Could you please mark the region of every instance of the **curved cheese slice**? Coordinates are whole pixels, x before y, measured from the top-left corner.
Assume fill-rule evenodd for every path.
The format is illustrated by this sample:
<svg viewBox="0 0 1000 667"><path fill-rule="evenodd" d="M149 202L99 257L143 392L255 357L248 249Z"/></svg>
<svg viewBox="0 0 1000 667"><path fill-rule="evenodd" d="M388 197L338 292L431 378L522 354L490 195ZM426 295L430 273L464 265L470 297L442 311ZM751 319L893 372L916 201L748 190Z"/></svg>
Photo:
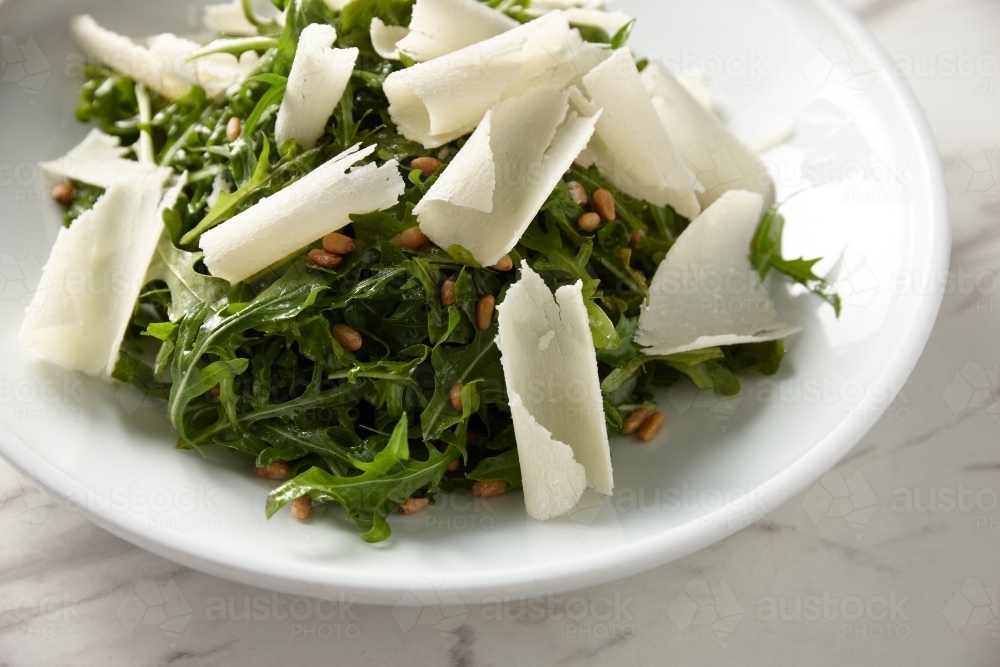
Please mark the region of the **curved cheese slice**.
<svg viewBox="0 0 1000 667"><path fill-rule="evenodd" d="M518 27L518 22L502 13L476 0L418 0L414 6L408 34L397 44L399 52L418 62L423 62L452 53L466 47L486 40Z"/></svg>
<svg viewBox="0 0 1000 667"><path fill-rule="evenodd" d="M344 49L330 49L337 37L336 28L328 25L312 24L303 29L276 122L276 140L279 145L292 138L304 149L312 149L325 130L327 123L341 99L352 74L359 52L358 48Z"/></svg>
<svg viewBox="0 0 1000 667"><path fill-rule="evenodd" d="M775 194L773 183L762 161L730 131L720 119L704 107L670 71L657 61L651 61L641 76L661 120L684 163L694 172L705 191L697 195L702 207L708 207L726 192L732 190L742 190L756 192L764 197L764 207L769 208L774 204Z"/></svg>
<svg viewBox="0 0 1000 667"><path fill-rule="evenodd" d="M203 12L203 22L206 28L213 32L233 36L254 36L259 34L258 29L246 17L241 0L236 0L226 4L218 4L206 6Z"/></svg>
<svg viewBox="0 0 1000 667"><path fill-rule="evenodd" d="M132 317L149 266L163 230L162 212L174 204L186 181L185 177L163 197L162 187L171 171L162 169L139 177L125 178L110 185L92 209L80 216L70 228L61 229L43 273L38 290L29 306L18 338L27 347L63 367L96 375L110 375L117 361L118 351Z"/></svg>
<svg viewBox="0 0 1000 667"><path fill-rule="evenodd" d="M367 213L388 208L396 204L405 189L396 161L391 161L379 168L373 163L348 171L355 164L375 153L374 145L359 151L357 145L319 167L291 185L202 235L200 245L204 252L204 262L214 276L236 283L256 274L323 237L350 224L350 215Z"/></svg>
<svg viewBox="0 0 1000 667"><path fill-rule="evenodd" d="M584 77L583 84L592 102L605 110L598 124L595 139L588 150L602 173L624 192L657 205L670 205L682 216L692 220L701 210L697 195L702 189L695 174L682 162L646 90L629 49L622 48Z"/></svg>
<svg viewBox="0 0 1000 667"><path fill-rule="evenodd" d="M600 114L587 118L569 112L569 93L546 87L533 89L521 96L502 101L491 110L469 140L414 210L423 232L442 249L458 244L469 250L482 266L493 266L515 246L548 197L590 139Z"/></svg>
<svg viewBox="0 0 1000 667"><path fill-rule="evenodd" d="M607 496L613 492L613 474L596 356L581 284L559 288L554 297L542 279L524 263L521 279L509 289L503 303L499 307L499 332L498 339L513 418L528 514L539 521L554 518L571 510L588 485Z"/></svg>
<svg viewBox="0 0 1000 667"><path fill-rule="evenodd" d="M546 86L561 88L575 81L606 58L609 53L605 47L584 42L578 31L570 27L562 12L553 12L524 25L458 51L391 74L385 81L384 90L390 103L389 113L404 136L429 148L438 147L473 131L492 107L503 98L518 95L533 87Z"/></svg>
<svg viewBox="0 0 1000 667"><path fill-rule="evenodd" d="M651 355L665 355L720 346L778 340L797 333L801 329L788 326L779 320L774 305L749 260L749 247L762 215L764 200L760 194L742 191L729 191L694 220L673 246L660 266L650 286L650 302L641 312L636 340Z"/></svg>
<svg viewBox="0 0 1000 667"><path fill-rule="evenodd" d="M409 28L401 26L387 25L377 17L373 17L370 28L370 37L376 52L380 57L391 60L401 60L398 43L410 33Z"/></svg>
<svg viewBox="0 0 1000 667"><path fill-rule="evenodd" d="M80 144L72 149L62 158L40 164L41 173L49 184L65 180L72 180L108 189L113 183L137 177L141 178L150 172L150 168L134 160L130 160L123 157L130 149L121 147L119 138L108 135L97 129L93 129Z"/></svg>

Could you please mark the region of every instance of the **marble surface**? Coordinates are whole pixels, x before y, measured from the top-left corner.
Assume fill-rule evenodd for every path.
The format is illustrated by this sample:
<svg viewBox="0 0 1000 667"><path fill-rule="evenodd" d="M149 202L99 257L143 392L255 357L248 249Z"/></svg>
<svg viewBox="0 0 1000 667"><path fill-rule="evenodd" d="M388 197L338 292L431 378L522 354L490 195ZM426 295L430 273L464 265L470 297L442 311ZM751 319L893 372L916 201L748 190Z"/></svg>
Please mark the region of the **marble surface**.
<svg viewBox="0 0 1000 667"><path fill-rule="evenodd" d="M127 544L52 502L28 482L0 463L0 667L39 665L272 665L284 662L365 665L409 663L464 666L499 664L576 664L952 665L990 667L1000 665L997 594L1000 571L1000 432L997 410L997 365L1000 360L1000 213L997 189L1000 175L1000 4L994 0L850 0L849 4L879 37L915 90L934 129L948 180L954 235L951 287L925 354L894 405L861 443L821 482L756 525L704 551L667 566L605 586L521 604L412 609L365 607L346 599L334 604L272 594L191 571Z"/></svg>

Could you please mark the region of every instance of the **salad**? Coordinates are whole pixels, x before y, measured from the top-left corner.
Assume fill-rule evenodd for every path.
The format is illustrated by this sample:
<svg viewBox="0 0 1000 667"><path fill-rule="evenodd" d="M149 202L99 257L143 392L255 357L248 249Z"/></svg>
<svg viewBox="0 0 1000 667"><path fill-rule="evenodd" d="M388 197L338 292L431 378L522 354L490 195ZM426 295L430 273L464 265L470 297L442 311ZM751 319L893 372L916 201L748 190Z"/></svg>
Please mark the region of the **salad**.
<svg viewBox="0 0 1000 667"><path fill-rule="evenodd" d="M268 517L286 506L302 521L315 505L340 504L370 543L388 539L390 514L420 512L441 493L462 492L490 497L522 488L528 515L542 521L570 512L586 488L613 494L612 434L652 441L665 425L654 394L684 379L724 396L740 393L739 373L776 374L785 354L784 340L799 330L780 321L763 282L772 272L800 284L839 310L839 299L809 259L784 259L773 183L759 158L727 129L701 91L654 60L636 58L627 46L634 19L589 0L276 0L268 11L240 0L205 8L203 35L131 39L81 16L70 30L89 59L76 118L95 127L67 156L41 165L65 219L19 337L28 348L63 367L130 384L163 399L181 450L227 449L247 459L248 474L282 482L267 498Z"/></svg>

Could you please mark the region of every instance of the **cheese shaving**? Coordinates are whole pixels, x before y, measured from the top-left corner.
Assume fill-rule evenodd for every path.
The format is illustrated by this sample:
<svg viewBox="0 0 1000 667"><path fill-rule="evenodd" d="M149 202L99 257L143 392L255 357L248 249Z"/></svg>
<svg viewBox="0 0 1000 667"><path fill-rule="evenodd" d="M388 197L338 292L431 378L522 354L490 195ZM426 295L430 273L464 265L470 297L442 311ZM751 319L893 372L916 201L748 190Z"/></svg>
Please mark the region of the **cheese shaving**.
<svg viewBox="0 0 1000 667"><path fill-rule="evenodd" d="M417 62L425 62L454 52L471 45L479 43L518 27L518 22L502 13L476 0L417 0L414 6L408 35L397 44L399 52Z"/></svg>
<svg viewBox="0 0 1000 667"><path fill-rule="evenodd" d="M785 338L800 331L779 321L773 304L749 258L749 247L764 209L764 198L758 193L730 190L693 221L670 250L658 269L650 286L650 302L641 312L636 340L651 355L665 355L720 346L769 341Z"/></svg>
<svg viewBox="0 0 1000 667"><path fill-rule="evenodd" d="M375 145L360 150L357 145L308 174L283 190L265 199L203 235L200 244L205 253L204 262L214 276L236 283L252 276L325 236L350 224L350 215L367 213L388 208L396 204L405 189L396 161L391 161L379 168L373 163L347 171L354 165L374 153Z"/></svg>
<svg viewBox="0 0 1000 667"><path fill-rule="evenodd" d="M398 46L399 42L409 34L409 28L401 26L387 25L377 17L373 17L370 29L370 37L376 52L380 57L390 60L400 60L401 56Z"/></svg>
<svg viewBox="0 0 1000 667"><path fill-rule="evenodd" d="M287 87L277 117L275 135L279 145L292 138L306 150L313 148L325 129L328 121L342 97L349 81L359 54L359 49L330 49L337 36L335 28L327 25L311 24L303 30L288 80Z"/></svg>
<svg viewBox="0 0 1000 667"><path fill-rule="evenodd" d="M592 135L599 113L588 118L569 111L569 93L550 88L535 88L519 97L504 100L491 110L463 148L414 210L423 232L440 247L463 246L484 266L494 265L516 245L545 201Z"/></svg>
<svg viewBox="0 0 1000 667"><path fill-rule="evenodd" d="M163 197L162 185L170 174L170 170L159 170L140 177L126 178L111 184L92 209L80 216L71 227L61 229L35 295L26 312L19 339L27 347L60 366L94 375L110 375L117 361L119 348L131 319L150 263L163 230L162 211L174 204L186 182L184 178Z"/></svg>
<svg viewBox="0 0 1000 667"><path fill-rule="evenodd" d="M510 288L499 309L499 332L498 339L513 418L528 514L537 520L545 520L565 514L575 505L588 485L606 496L613 492L613 473L595 350L581 284L559 288L554 297L542 279L524 263L521 279Z"/></svg>
<svg viewBox="0 0 1000 667"><path fill-rule="evenodd" d="M130 149L121 147L119 138L108 135L97 129L93 129L80 144L72 149L62 158L40 164L41 173L49 185L66 180L72 180L103 188L107 188L117 182L137 177L141 178L150 172L149 167L123 157Z"/></svg>
<svg viewBox="0 0 1000 667"><path fill-rule="evenodd" d="M561 88L572 83L607 57L609 53L605 47L584 42L576 29L571 29L563 13L554 12L522 26L450 54L391 74L385 81L384 90L390 102L389 113L403 135L430 148L435 148L473 131L492 107L503 98L519 95L533 87L546 86Z"/></svg>
<svg viewBox="0 0 1000 667"><path fill-rule="evenodd" d="M670 205L682 216L692 220L702 210L696 194L703 190L695 175L682 161L668 135L646 90L629 49L623 47L583 78L583 84L592 102L605 110L597 125L596 136L589 149L602 173L617 187L628 194L661 206Z"/></svg>
<svg viewBox="0 0 1000 667"><path fill-rule="evenodd" d="M775 196L774 186L766 168L759 158L732 133L720 119L705 108L666 67L656 61L651 61L641 76L661 120L684 163L694 172L705 191L697 195L702 207L708 207L726 192L732 190L742 190L756 192L763 195L766 209L773 205Z"/></svg>

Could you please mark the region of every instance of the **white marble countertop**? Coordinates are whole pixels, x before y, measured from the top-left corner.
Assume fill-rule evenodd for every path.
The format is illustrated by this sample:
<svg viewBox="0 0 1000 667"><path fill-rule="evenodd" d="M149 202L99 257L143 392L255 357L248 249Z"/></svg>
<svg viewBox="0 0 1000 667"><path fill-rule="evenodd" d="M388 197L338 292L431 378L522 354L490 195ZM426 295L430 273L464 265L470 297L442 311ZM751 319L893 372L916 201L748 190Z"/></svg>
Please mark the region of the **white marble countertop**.
<svg viewBox="0 0 1000 667"><path fill-rule="evenodd" d="M522 606L412 610L313 603L239 585L192 571L129 545L54 504L28 482L0 463L0 667L39 665L272 665L281 663L375 665L409 663L464 666L496 664L610 664L931 665L1000 666L997 595L1000 570L1000 430L997 411L997 365L1000 360L1000 208L1000 3L995 0L851 0L851 4L903 67L935 130L949 185L954 238L951 269L957 278L921 362L884 418L821 483L771 514L767 520L691 557L629 579ZM845 518L836 499L848 485L872 499L866 513ZM581 622L573 610L588 607Z"/></svg>

